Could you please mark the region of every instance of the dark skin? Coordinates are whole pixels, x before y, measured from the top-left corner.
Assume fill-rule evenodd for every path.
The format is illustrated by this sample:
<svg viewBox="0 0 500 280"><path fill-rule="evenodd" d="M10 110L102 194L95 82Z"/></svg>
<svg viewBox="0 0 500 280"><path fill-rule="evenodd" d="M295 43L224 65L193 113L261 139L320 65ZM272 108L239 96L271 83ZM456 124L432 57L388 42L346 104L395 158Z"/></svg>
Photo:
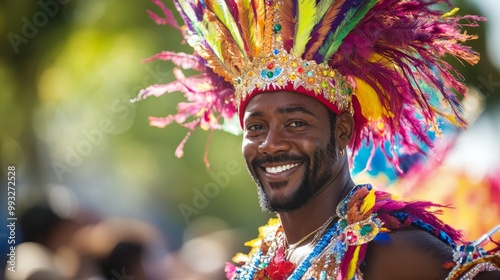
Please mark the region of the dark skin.
<svg viewBox="0 0 500 280"><path fill-rule="evenodd" d="M334 149L338 156L336 161L329 166L321 166L321 168L330 168L326 182L320 187L312 197L297 209L278 213L289 245L295 243L322 225L330 216L335 215L336 206L355 185L350 175L347 156L340 156L339 151L347 147L353 135L354 121L349 113L338 114L334 125L330 125L327 108L315 99L298 93L287 92L262 93L251 99L244 111L244 137L242 150L250 172L259 178L264 191L271 200L283 201L297 189L304 178L305 164L299 161L261 164L262 166L252 167L251 162L267 155L275 156L281 154L306 155L312 159L316 148L326 148L334 136ZM440 266L452 258L452 248L426 232L412 227L390 233L391 242L384 244L370 243L365 260L367 264L361 268L366 280L432 280L445 279L449 271ZM500 272L485 272L478 275L475 279L481 280L500 279ZM297 249L297 253L303 256L292 256L291 259L301 259L309 251ZM278 172L269 170L283 167L283 171ZM305 243L312 241L311 236Z"/></svg>

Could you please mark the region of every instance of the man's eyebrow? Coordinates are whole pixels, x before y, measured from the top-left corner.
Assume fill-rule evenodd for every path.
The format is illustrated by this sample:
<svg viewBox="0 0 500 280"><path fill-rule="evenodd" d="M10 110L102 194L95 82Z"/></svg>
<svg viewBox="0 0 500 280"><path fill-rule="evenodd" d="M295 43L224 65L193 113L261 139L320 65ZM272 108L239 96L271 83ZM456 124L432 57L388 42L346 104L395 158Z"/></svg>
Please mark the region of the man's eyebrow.
<svg viewBox="0 0 500 280"><path fill-rule="evenodd" d="M276 110L277 113L282 114L292 113L296 112L300 112L313 116L315 116L315 114L301 106L297 106L293 107L281 107Z"/></svg>
<svg viewBox="0 0 500 280"><path fill-rule="evenodd" d="M251 112L246 118L258 117L262 117L263 115L264 114L260 111L254 111L256 112Z"/></svg>

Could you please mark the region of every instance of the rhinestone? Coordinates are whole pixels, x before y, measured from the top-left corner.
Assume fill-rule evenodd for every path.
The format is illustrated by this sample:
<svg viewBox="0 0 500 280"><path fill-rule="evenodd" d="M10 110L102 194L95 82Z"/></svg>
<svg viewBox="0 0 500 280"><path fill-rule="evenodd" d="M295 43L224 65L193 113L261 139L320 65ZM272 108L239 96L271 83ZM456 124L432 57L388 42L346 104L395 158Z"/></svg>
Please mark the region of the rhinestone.
<svg viewBox="0 0 500 280"><path fill-rule="evenodd" d="M268 71L270 72L266 72L268 73L266 74L268 78L272 78L274 75L275 74L271 71Z"/></svg>
<svg viewBox="0 0 500 280"><path fill-rule="evenodd" d="M275 24L273 28L273 31L276 33L278 33L280 30L281 32L282 26L279 24Z"/></svg>
<svg viewBox="0 0 500 280"><path fill-rule="evenodd" d="M367 234L372 232L372 226L369 224L365 224L367 225L363 225L360 230L360 235L363 236L367 235Z"/></svg>
<svg viewBox="0 0 500 280"><path fill-rule="evenodd" d="M292 73L289 75L290 80L292 80L292 81L296 79L296 74Z"/></svg>
<svg viewBox="0 0 500 280"><path fill-rule="evenodd" d="M315 80L313 77L311 77L307 80L309 84L313 84Z"/></svg>

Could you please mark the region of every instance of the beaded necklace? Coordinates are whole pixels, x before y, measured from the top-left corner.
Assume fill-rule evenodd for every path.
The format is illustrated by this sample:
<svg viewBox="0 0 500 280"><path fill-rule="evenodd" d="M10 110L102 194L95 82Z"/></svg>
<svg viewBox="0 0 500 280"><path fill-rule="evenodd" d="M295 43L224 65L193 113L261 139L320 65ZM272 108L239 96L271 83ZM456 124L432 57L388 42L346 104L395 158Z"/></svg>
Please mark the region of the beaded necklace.
<svg viewBox="0 0 500 280"><path fill-rule="evenodd" d="M338 229L337 222L334 226L329 228L323 236L314 247L312 251L300 265L299 265L288 279L289 280L297 280L301 279L304 274L308 271L312 264L312 260L320 255L323 251L332 241L333 237L337 235Z"/></svg>

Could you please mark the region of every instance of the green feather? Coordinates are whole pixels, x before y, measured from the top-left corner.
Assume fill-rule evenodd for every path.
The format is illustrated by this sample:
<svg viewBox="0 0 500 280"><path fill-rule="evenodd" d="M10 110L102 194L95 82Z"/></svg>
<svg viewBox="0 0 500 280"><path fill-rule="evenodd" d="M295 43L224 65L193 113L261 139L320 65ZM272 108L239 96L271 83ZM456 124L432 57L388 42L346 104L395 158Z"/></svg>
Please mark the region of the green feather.
<svg viewBox="0 0 500 280"><path fill-rule="evenodd" d="M316 23L316 0L298 0L297 14L297 26L294 41L294 45L291 51L291 54L300 57L304 53L306 45L310 38L311 32L314 27Z"/></svg>
<svg viewBox="0 0 500 280"><path fill-rule="evenodd" d="M193 47L196 45L201 44L204 39L207 44L211 50L214 54L213 58L219 60L220 66L225 67L223 61L221 43L216 37L217 31L215 26L203 17L202 21L198 20L194 11L191 5L187 4L185 0L179 0L178 2L181 8L186 15L190 21L196 33L188 39L188 43ZM225 71L228 71L227 67Z"/></svg>
<svg viewBox="0 0 500 280"><path fill-rule="evenodd" d="M179 0L178 2L181 8L186 15L190 21L196 32L198 36L202 36L203 34L199 28L198 29L198 25L199 21L197 19L192 7L183 0Z"/></svg>
<svg viewBox="0 0 500 280"><path fill-rule="evenodd" d="M212 49L218 58L219 58L223 63L224 59L222 55L221 41L216 39L217 33L218 35L217 29L212 23L207 20L206 21L204 16L204 20L203 23L206 24L206 31L207 31L204 35L204 37L208 44Z"/></svg>
<svg viewBox="0 0 500 280"><path fill-rule="evenodd" d="M219 20L224 24L231 34L238 46L240 50L244 57L246 57L246 53L244 48L244 44L241 36L240 31L235 21L233 16L230 12L224 0L212 0L209 2L213 1L213 5L209 6L213 9L212 10Z"/></svg>
<svg viewBox="0 0 500 280"><path fill-rule="evenodd" d="M356 8L349 10L346 14L344 19L334 31L330 31L325 41L325 42L319 50L319 52L324 58L324 63L326 63L336 51L337 51L343 40L352 30L359 22L378 1L379 0L371 0L367 2Z"/></svg>
<svg viewBox="0 0 500 280"><path fill-rule="evenodd" d="M318 4L316 10L316 17L315 24L319 23L331 6L335 0L321 0Z"/></svg>

